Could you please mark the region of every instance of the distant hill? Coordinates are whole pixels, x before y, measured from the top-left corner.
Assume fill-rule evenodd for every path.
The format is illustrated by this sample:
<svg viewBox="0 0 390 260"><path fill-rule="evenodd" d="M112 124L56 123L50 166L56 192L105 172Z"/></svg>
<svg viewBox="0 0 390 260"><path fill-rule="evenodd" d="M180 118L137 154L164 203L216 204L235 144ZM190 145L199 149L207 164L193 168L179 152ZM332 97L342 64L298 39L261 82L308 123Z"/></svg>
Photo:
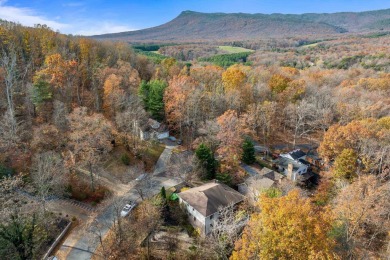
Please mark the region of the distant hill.
<svg viewBox="0 0 390 260"><path fill-rule="evenodd" d="M99 39L121 40L131 42L154 41L169 41L176 42L204 40L233 40L254 39L262 37L269 37L315 35L324 35L346 33L354 33L385 30L383 31L390 31L390 9L374 11L360 12L355 13L351 12L320 14L310 13L298 15L288 14L256 14L234 13L230 14L222 13L202 13L190 11L184 11L178 17L167 23L156 27L135 31L108 34L92 36L92 38Z"/></svg>

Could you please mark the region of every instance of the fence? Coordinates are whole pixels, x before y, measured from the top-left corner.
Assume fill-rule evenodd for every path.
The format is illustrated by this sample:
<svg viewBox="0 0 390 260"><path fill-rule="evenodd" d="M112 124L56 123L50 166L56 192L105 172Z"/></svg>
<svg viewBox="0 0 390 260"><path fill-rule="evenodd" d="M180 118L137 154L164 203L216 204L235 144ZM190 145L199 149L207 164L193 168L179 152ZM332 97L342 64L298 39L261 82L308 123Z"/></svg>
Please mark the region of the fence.
<svg viewBox="0 0 390 260"><path fill-rule="evenodd" d="M56 239L50 247L46 253L43 257L42 260L46 260L50 255L54 249L58 244L61 240L66 234L70 227L72 223L73 222L69 222L68 224Z"/></svg>

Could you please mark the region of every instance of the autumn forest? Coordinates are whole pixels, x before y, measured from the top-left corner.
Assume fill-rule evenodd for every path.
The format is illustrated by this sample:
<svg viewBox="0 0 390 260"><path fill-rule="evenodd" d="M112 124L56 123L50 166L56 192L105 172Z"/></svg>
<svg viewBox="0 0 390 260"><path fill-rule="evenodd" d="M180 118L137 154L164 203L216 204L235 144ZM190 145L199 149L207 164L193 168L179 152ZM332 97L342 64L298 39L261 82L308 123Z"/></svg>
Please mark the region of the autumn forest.
<svg viewBox="0 0 390 260"><path fill-rule="evenodd" d="M90 218L125 193L138 175L156 171L160 154L167 149L161 141L140 137L140 131L148 128L151 120L167 128L174 147L164 178L181 178L191 187L214 180L236 190L249 177L246 167L276 169L275 160L281 154L298 149L314 154L310 181L295 183L287 180L266 190L261 190L254 202L247 201L232 213L236 217L207 236L202 236L186 222L186 215L173 199L167 185L157 196L149 196L135 183L133 187L142 199L131 218L116 218L106 236L96 235L97 259L385 259L390 255L390 36L385 33L347 34L268 39L196 41L185 43L106 41L61 34L44 25L38 25L32 28L1 20L0 27L0 259L37 259L42 257L64 227L70 223L75 230L82 230ZM189 246L168 239L162 251L148 236L157 230L170 233L175 225L188 232ZM69 201L85 206L91 212L79 214ZM245 226L233 227L239 213L245 215Z"/></svg>

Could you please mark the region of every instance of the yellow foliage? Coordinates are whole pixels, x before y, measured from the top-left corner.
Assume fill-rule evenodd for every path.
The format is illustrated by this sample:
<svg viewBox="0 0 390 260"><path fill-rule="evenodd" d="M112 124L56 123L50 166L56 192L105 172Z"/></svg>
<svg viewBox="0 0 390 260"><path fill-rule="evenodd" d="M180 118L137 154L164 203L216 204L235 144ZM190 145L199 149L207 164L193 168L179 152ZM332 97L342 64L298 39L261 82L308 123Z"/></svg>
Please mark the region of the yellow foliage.
<svg viewBox="0 0 390 260"><path fill-rule="evenodd" d="M291 67L281 67L281 69L282 73L286 74L290 76L295 76L300 74L299 70L295 68Z"/></svg>
<svg viewBox="0 0 390 260"><path fill-rule="evenodd" d="M370 138L379 139L383 136L383 130L385 130L388 125L389 121L388 117L387 117L377 120L372 118L360 120L355 120L344 126L338 125L338 124L331 126L325 134L319 148L319 152L321 156L325 159L329 161L335 159L343 150L347 148L358 149L361 140Z"/></svg>
<svg viewBox="0 0 390 260"><path fill-rule="evenodd" d="M389 90L390 88L390 73L386 73L388 74L384 74L382 77L378 78L363 78L358 81L358 85L370 90Z"/></svg>
<svg viewBox="0 0 390 260"><path fill-rule="evenodd" d="M289 85L289 84L292 80L291 79L280 74L274 74L268 82L268 85L272 92L276 93L280 93L287 89Z"/></svg>
<svg viewBox="0 0 390 260"><path fill-rule="evenodd" d="M242 87L246 80L246 73L238 66L230 66L222 75L222 80L225 90L228 91L234 90L238 90Z"/></svg>
<svg viewBox="0 0 390 260"><path fill-rule="evenodd" d="M332 228L333 216L328 208L320 208L314 205L309 199L301 198L298 190L293 190L287 196L276 198L270 198L263 194L261 197L259 205L261 212L252 215L248 225L244 230L242 238L236 243L234 252L231 257L232 260L253 259L337 259L338 257L333 252L335 241L327 235Z"/></svg>

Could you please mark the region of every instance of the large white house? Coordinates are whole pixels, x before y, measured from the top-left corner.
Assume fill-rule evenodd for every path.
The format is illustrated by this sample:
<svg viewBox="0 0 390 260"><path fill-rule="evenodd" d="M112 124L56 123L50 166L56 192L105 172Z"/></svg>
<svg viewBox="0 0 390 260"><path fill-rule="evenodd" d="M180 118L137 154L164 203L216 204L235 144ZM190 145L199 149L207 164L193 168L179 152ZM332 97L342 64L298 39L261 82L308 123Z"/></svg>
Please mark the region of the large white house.
<svg viewBox="0 0 390 260"><path fill-rule="evenodd" d="M213 227L214 222L219 218L219 213L220 209L235 205L244 200L244 196L233 189L223 184L216 182L211 182L198 187L192 188L178 194L180 204L185 208L188 214L190 223L196 228L199 228L202 234L206 235L210 233Z"/></svg>
<svg viewBox="0 0 390 260"><path fill-rule="evenodd" d="M306 153L298 149L285 154L280 154L280 157L276 160L274 162L277 166L279 171L287 176L287 178L293 181L298 181L299 177L305 175L308 171L310 164L310 163L305 160L306 158Z"/></svg>

